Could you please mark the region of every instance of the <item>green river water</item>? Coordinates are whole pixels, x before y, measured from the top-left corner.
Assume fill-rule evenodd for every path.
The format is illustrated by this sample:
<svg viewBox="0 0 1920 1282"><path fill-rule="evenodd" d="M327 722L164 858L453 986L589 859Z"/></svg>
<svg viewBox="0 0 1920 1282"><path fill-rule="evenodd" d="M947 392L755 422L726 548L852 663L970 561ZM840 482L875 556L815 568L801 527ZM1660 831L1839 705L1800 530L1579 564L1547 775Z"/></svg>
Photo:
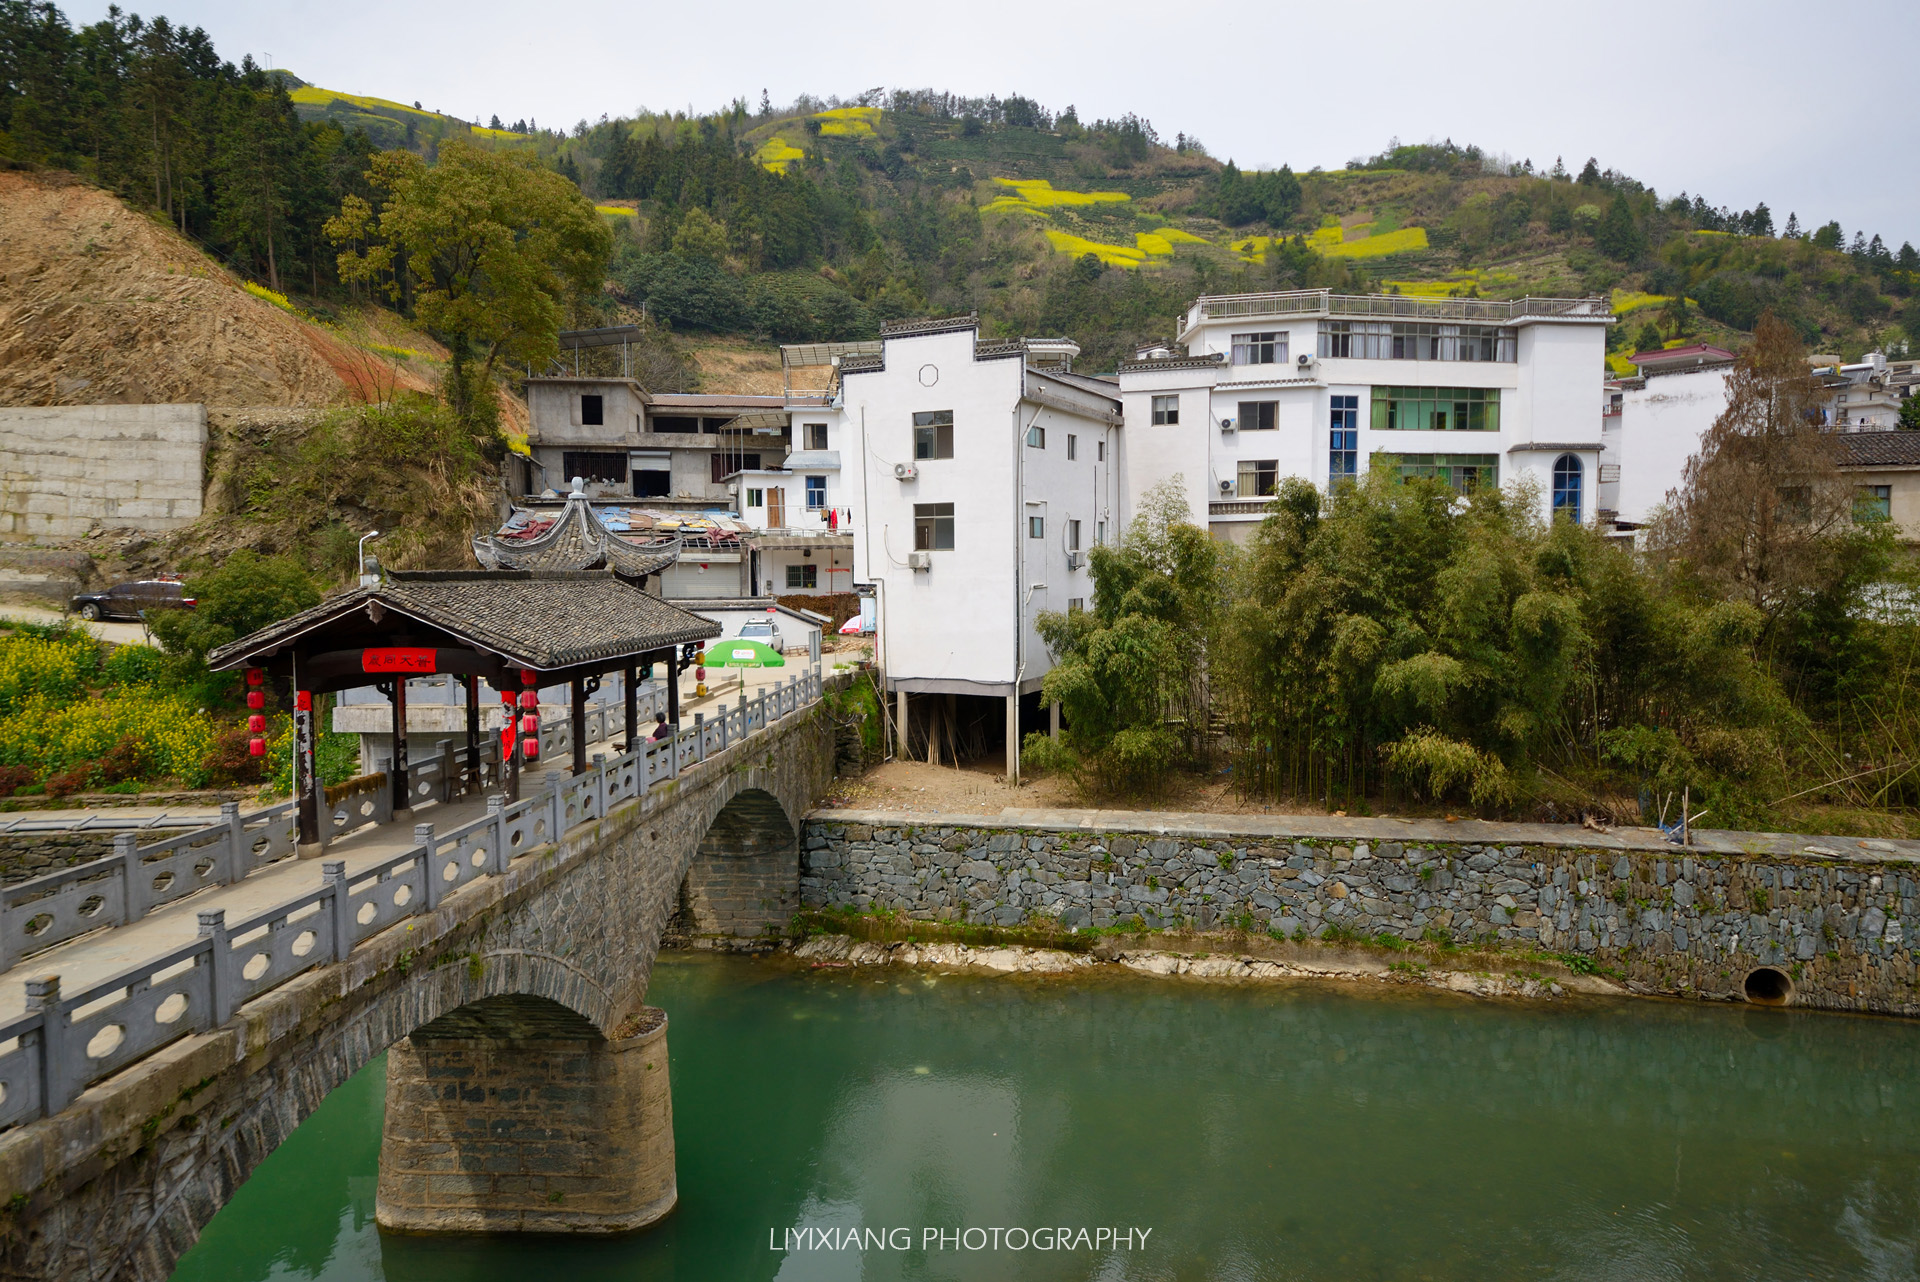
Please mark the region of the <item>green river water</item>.
<svg viewBox="0 0 1920 1282"><path fill-rule="evenodd" d="M621 1240L383 1238L371 1220L385 1081L379 1060L331 1095L218 1215L175 1275L182 1282L324 1279L328 1282L542 1282L884 1279L1910 1279L1920 1275L1920 1026L1888 1020L1645 1001L1489 1002L1336 984L1236 987L1139 979L1039 981L866 972L804 972L753 960L665 955L648 1000L668 1010L680 1207L655 1229ZM1148 1229L1144 1247L1042 1250L923 1244L924 1231L1044 1227ZM786 1249L789 1229L910 1229L911 1249Z"/></svg>

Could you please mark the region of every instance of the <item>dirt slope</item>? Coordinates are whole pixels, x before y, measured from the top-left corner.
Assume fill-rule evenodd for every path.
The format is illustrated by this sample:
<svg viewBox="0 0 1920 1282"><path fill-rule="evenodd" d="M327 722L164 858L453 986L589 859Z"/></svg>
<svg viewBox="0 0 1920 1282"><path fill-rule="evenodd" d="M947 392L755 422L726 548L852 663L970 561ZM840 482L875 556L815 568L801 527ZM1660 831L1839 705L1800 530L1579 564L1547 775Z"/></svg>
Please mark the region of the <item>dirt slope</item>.
<svg viewBox="0 0 1920 1282"><path fill-rule="evenodd" d="M243 291L241 281L168 226L130 209L110 194L60 175L0 172L0 405L166 402L200 402L225 405L319 406L355 398L351 389L371 381L425 387L417 371L393 365L352 341Z"/></svg>

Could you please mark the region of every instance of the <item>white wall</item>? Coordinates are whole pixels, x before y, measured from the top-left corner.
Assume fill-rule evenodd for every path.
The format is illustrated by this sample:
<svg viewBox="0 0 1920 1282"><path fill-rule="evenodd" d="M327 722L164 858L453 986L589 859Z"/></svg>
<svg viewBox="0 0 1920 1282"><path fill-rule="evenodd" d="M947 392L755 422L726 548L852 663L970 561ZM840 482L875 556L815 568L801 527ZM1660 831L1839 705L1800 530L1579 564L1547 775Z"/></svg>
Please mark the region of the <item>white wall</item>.
<svg viewBox="0 0 1920 1282"><path fill-rule="evenodd" d="M1644 387L1624 389L1620 419L1621 478L1619 487L1618 520L1635 523L1645 522L1681 482L1687 462L1698 452L1701 439L1726 406L1726 382L1731 366L1647 376Z"/></svg>
<svg viewBox="0 0 1920 1282"><path fill-rule="evenodd" d="M1123 375L1122 404L1126 427L1118 448L1117 487L1120 496L1118 519L1109 526L1110 538L1117 539L1139 509L1147 490L1178 475L1181 491L1196 521L1203 521L1214 491L1210 450L1218 429L1213 420L1211 389L1219 370L1211 368L1160 369ZM1180 399L1180 423L1155 426L1150 408L1155 395L1177 395Z"/></svg>
<svg viewBox="0 0 1920 1282"><path fill-rule="evenodd" d="M1032 623L1042 610L1064 611L1073 599L1090 601L1093 585L1085 564L1102 519L1112 539L1119 529L1118 429L1088 412L1113 400L1025 368L1020 356L975 361L973 330L886 338L884 370L843 376L842 417L829 431L841 457L845 504L854 511L855 581L878 584L879 659L891 681L969 683L987 694L1016 682L1031 689L1051 666ZM955 547L931 552L931 570L910 570L916 504L954 503ZM954 458L914 459L913 413L943 410L953 413ZM1080 567L1069 569L1068 521L1080 521ZM1025 445L1027 429L1037 425L1047 433L1043 449ZM899 481L893 471L902 462L915 466L915 480ZM1029 537L1028 517L1043 518L1043 537ZM1025 398L1029 381L1047 403ZM1073 458L1068 458L1068 436L1076 438Z"/></svg>
<svg viewBox="0 0 1920 1282"><path fill-rule="evenodd" d="M113 405L0 408L0 537L19 540L68 538L83 535L95 525L159 531L177 528L201 515L207 424L206 406L195 404Z"/></svg>

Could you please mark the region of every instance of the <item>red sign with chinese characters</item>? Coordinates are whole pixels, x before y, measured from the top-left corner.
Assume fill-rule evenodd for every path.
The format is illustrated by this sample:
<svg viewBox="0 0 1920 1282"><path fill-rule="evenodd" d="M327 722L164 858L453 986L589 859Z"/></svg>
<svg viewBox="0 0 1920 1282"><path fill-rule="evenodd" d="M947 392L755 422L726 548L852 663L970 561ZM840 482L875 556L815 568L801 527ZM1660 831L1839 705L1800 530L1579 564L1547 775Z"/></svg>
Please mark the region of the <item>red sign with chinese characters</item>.
<svg viewBox="0 0 1920 1282"><path fill-rule="evenodd" d="M401 647L397 648L368 648L363 651L363 671L371 673L398 673L431 674L437 670L437 650L430 648Z"/></svg>

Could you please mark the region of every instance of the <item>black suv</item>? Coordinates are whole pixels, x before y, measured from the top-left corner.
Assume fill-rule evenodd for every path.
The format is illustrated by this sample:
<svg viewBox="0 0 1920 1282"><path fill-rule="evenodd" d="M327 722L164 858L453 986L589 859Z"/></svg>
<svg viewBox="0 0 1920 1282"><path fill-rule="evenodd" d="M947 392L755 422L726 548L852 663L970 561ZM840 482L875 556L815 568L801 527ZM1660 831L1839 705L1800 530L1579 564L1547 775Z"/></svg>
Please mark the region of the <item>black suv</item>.
<svg viewBox="0 0 1920 1282"><path fill-rule="evenodd" d="M185 596L179 580L142 580L117 584L103 592L82 594L71 598L69 610L87 620L120 618L138 620L145 611L169 608L192 608L196 601Z"/></svg>

